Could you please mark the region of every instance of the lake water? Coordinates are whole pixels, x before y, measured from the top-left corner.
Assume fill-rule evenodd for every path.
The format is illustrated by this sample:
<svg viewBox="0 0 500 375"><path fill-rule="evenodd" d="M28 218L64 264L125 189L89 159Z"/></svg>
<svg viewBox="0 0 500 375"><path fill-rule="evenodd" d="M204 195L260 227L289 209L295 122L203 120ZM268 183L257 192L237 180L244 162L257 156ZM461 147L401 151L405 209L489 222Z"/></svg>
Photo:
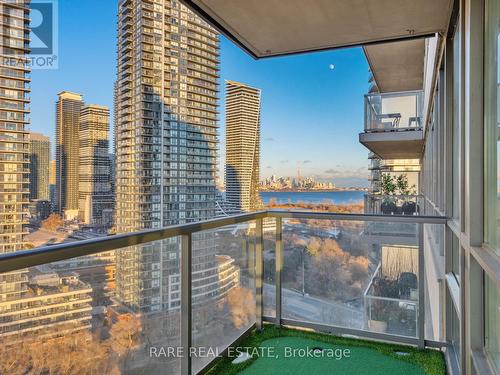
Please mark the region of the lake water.
<svg viewBox="0 0 500 375"><path fill-rule="evenodd" d="M322 203L327 202L337 204L343 204L362 203L365 192L363 191L335 191L331 192L319 191L313 192L259 192L264 203L267 204L271 198L275 198L277 202L281 204L302 202L307 203Z"/></svg>

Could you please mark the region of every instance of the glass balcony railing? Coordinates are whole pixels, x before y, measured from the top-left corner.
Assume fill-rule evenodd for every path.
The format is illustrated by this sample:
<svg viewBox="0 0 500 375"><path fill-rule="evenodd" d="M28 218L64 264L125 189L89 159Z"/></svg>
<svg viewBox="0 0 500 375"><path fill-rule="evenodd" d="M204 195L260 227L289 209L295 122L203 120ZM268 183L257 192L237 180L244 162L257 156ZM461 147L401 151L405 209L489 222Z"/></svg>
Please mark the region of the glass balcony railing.
<svg viewBox="0 0 500 375"><path fill-rule="evenodd" d="M373 194L365 194L365 213L370 214L397 215L425 215L426 213L425 197L422 195L395 195Z"/></svg>
<svg viewBox="0 0 500 375"><path fill-rule="evenodd" d="M390 93L384 94L375 93L365 95L365 132L405 131L406 130L422 130L423 95L422 91L413 91L411 92Z"/></svg>
<svg viewBox="0 0 500 375"><path fill-rule="evenodd" d="M4 299L0 316L0 372L5 373L5 366L16 366L14 372L61 373L69 366L78 373L136 373L196 374L209 368L226 349L255 329L261 329L265 322L410 345L438 347L445 346L440 335L440 321L427 298L435 298L429 289L437 290L438 277L429 277L424 270L435 270L434 264L441 259L446 218L438 216L394 216L269 210L152 230L37 248L20 252L0 255L0 277L14 287L12 298Z"/></svg>

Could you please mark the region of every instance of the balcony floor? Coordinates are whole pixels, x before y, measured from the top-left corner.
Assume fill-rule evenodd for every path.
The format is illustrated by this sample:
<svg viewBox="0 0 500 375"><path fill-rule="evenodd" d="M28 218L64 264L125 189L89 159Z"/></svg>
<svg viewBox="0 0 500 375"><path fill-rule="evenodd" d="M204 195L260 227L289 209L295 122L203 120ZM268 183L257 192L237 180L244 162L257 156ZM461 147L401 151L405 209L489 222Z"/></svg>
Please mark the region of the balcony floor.
<svg viewBox="0 0 500 375"><path fill-rule="evenodd" d="M442 353L431 349L422 350L412 347L381 343L340 337L308 331L302 331L285 328L278 328L268 324L262 332L254 332L235 347L239 348L260 348L258 352L250 349L250 353L260 353L245 362L238 364L230 363L234 358L225 358L218 362L207 374L230 375L236 374L251 375L273 375L280 374L287 375L312 374L316 375L329 374L354 374L385 375L389 374L414 375L420 374L437 375L445 374L445 366ZM323 352L317 352L316 357L306 356L305 351L321 348ZM341 356L339 350L349 349L349 357L337 358ZM262 348L273 348L273 353L267 352ZM407 353L407 355L395 354L398 352ZM294 348L296 356L292 356Z"/></svg>

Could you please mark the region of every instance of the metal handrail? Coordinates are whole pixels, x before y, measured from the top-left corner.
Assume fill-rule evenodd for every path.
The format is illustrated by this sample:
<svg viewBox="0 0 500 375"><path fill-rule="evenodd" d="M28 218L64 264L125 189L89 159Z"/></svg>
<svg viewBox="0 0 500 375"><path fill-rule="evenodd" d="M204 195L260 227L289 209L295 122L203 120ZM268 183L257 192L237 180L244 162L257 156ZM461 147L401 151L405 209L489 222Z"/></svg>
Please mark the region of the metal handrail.
<svg viewBox="0 0 500 375"><path fill-rule="evenodd" d="M118 249L183 235L187 235L206 230L215 229L226 226L248 222L254 220L268 218L322 219L329 220L366 221L409 223L445 224L448 218L441 216L403 216L376 214L359 214L318 212L295 210L281 210L273 209L253 212L195 222L170 226L160 229L155 229L115 235L100 238L40 247L33 249L14 252L0 255L0 273L8 272L49 263Z"/></svg>
<svg viewBox="0 0 500 375"><path fill-rule="evenodd" d="M266 210L266 217L297 218L300 219L315 219L336 220L359 221L368 221L421 224L445 224L448 219L444 216L405 216L376 214L360 214L340 213L320 212L293 210Z"/></svg>

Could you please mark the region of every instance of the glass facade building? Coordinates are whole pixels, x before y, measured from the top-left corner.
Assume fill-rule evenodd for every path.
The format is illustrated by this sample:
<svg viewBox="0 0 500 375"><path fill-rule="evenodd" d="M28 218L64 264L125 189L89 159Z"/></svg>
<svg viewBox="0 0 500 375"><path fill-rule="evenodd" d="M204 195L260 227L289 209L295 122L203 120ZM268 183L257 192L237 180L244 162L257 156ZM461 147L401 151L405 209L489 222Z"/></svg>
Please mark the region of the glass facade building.
<svg viewBox="0 0 500 375"><path fill-rule="evenodd" d="M217 116L218 112L219 36L211 27L179 2L166 0L122 0L119 4L118 27L118 74L115 88L116 190L116 229L120 233L143 229L151 229L208 219L215 216L215 186L218 133ZM121 301L135 310L143 312L179 308L179 257L178 243L174 240L161 242L117 253L117 293ZM207 281L218 278L214 238L209 232L197 236L196 254L193 267L199 271L198 275ZM210 296L217 292L210 287L201 287L198 292Z"/></svg>
<svg viewBox="0 0 500 375"><path fill-rule="evenodd" d="M50 149L50 138L41 134L31 132L29 136L30 138L30 199L33 200L38 199L45 200L49 200L50 195L49 190L49 171Z"/></svg>

